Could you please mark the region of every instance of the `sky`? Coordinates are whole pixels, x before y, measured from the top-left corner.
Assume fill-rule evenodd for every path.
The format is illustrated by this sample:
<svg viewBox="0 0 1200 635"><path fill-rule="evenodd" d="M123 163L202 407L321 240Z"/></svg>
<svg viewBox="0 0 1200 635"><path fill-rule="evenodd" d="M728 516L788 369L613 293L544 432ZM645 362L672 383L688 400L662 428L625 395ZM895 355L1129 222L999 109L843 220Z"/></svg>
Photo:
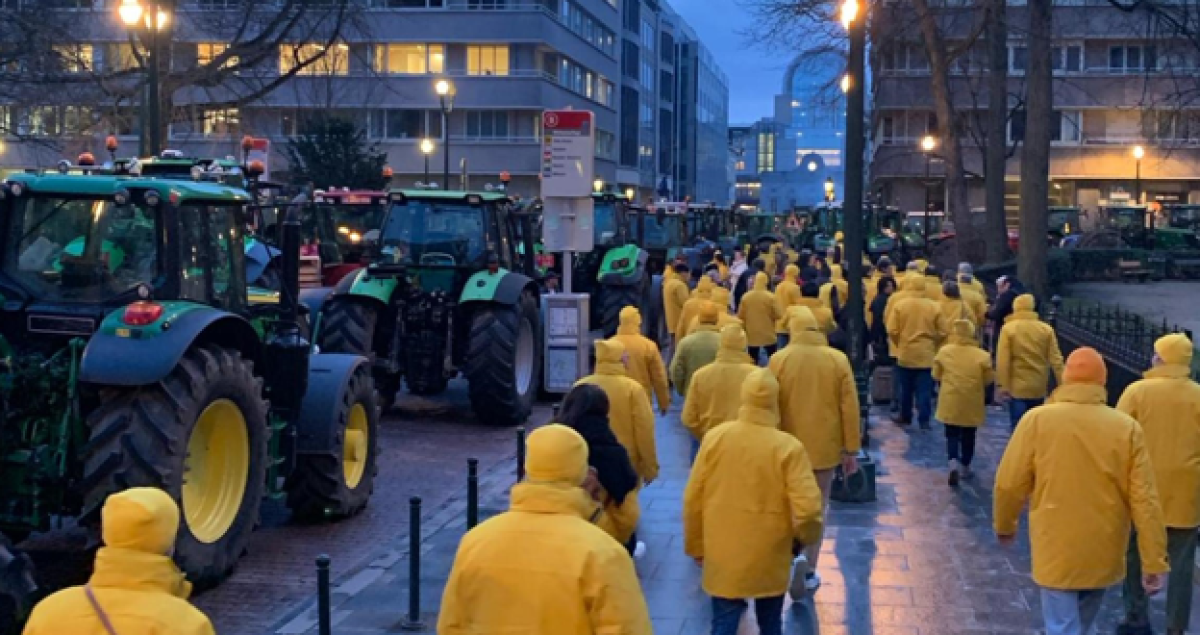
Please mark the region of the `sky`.
<svg viewBox="0 0 1200 635"><path fill-rule="evenodd" d="M783 72L789 62L788 55L751 45L743 32L752 26L754 17L735 0L670 0L670 4L693 28L698 36L713 54L728 78L730 93L730 124L750 123L772 114L774 97L780 90Z"/></svg>

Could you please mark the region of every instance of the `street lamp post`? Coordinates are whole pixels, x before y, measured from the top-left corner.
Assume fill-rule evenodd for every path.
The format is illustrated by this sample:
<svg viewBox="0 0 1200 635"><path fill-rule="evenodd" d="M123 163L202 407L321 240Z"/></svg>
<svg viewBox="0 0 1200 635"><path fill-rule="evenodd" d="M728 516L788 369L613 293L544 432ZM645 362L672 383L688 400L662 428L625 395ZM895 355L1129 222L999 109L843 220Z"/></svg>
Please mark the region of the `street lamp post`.
<svg viewBox="0 0 1200 635"><path fill-rule="evenodd" d="M447 79L439 79L434 84L435 92L439 98L442 115L443 156L444 160L443 171L443 190L449 189L449 167L450 137L448 128L449 124L449 115L453 108L453 103L455 95L455 85Z"/></svg>
<svg viewBox="0 0 1200 635"><path fill-rule="evenodd" d="M424 178L423 182L426 187L429 187L430 171L430 165L429 167L430 156L433 152L436 146L431 138L425 138L420 141L419 147L424 159Z"/></svg>
<svg viewBox="0 0 1200 635"><path fill-rule="evenodd" d="M1141 162L1145 155L1145 150L1143 146L1139 145L1133 147L1132 153L1135 160L1135 185L1134 190L1135 200L1135 204L1141 204L1142 200L1141 187Z"/></svg>
<svg viewBox="0 0 1200 635"><path fill-rule="evenodd" d="M924 194L923 243L927 259L929 256L930 224L931 208L930 195L929 191L930 185L930 172L931 160L933 151L936 147L936 139L930 135L926 135L921 142L921 148L925 156L925 166L923 186Z"/></svg>
<svg viewBox="0 0 1200 635"><path fill-rule="evenodd" d="M147 50L145 60L147 69L146 88L143 97L143 117L139 138L140 151L142 155L156 155L162 150L161 127L161 96L160 77L159 32L166 28L170 18L169 7L163 6L154 1L143 7L138 0L122 0L118 8L118 16L123 24L140 37L139 29L144 28L146 33L145 44Z"/></svg>

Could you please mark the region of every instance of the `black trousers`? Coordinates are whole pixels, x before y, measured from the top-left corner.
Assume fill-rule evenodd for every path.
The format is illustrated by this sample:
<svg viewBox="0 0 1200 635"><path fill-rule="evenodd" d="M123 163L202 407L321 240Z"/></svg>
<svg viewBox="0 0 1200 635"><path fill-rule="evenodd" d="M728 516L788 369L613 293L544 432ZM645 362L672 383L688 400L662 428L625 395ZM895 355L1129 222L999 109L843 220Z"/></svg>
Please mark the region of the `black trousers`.
<svg viewBox="0 0 1200 635"><path fill-rule="evenodd" d="M945 424L945 431L948 459L957 460L964 466L970 466L975 452L975 445L977 429L973 427Z"/></svg>
<svg viewBox="0 0 1200 635"><path fill-rule="evenodd" d="M775 345L769 345L767 346L749 346L747 349L750 356L755 364L759 364L760 352L765 350L768 360L779 348Z"/></svg>

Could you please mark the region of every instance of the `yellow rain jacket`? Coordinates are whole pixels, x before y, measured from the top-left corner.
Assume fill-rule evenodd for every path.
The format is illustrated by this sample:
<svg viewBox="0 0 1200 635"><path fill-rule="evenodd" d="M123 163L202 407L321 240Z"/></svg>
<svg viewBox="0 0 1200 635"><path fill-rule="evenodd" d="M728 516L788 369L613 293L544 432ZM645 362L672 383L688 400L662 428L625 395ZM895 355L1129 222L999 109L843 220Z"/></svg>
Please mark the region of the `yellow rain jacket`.
<svg viewBox="0 0 1200 635"><path fill-rule="evenodd" d="M978 327L984 324L987 307L986 296L982 293L975 291L973 287L960 283L959 287L961 299L966 302L974 317L974 324Z"/></svg>
<svg viewBox="0 0 1200 635"><path fill-rule="evenodd" d="M649 397L642 385L628 376L622 361L626 351L621 343L613 340L597 340L595 344L596 362L594 374L580 379L576 384L593 384L603 389L610 403L609 421L612 431L627 452L635 469L644 480L651 481L657 478L659 469L655 438L655 421Z"/></svg>
<svg viewBox="0 0 1200 635"><path fill-rule="evenodd" d="M180 512L175 502L163 491L152 488L132 488L109 497L102 510L102 530L105 546L96 553L94 569L88 583L97 601L117 633L134 635L149 634L211 635L215 632L207 617L187 601L192 588L168 554L174 544L178 530ZM40 602L33 611L24 629L24 635L107 635L107 631L88 598L84 587L78 586L59 591Z"/></svg>
<svg viewBox="0 0 1200 635"><path fill-rule="evenodd" d="M840 307L844 307L847 303L849 295L849 282L845 279L842 266L837 264L830 265L831 275L831 279L820 287L819 295L819 299L822 305L826 308L832 310L832 290L836 288Z"/></svg>
<svg viewBox="0 0 1200 635"><path fill-rule="evenodd" d="M718 310L718 320L716 325L719 330L724 328L725 326L734 325L741 327L743 323L739 318L729 313L729 308L730 291L722 287L715 287L712 292L711 302L717 306ZM693 332L700 323L699 316L695 316L692 320L687 331L689 333Z"/></svg>
<svg viewBox="0 0 1200 635"><path fill-rule="evenodd" d="M960 288L968 286L986 302L986 291L982 283L977 278L972 275L970 283L964 283L963 281L966 276L962 273L958 277Z"/></svg>
<svg viewBox="0 0 1200 635"><path fill-rule="evenodd" d="M702 439L707 432L718 425L736 419L739 406L740 388L745 378L758 367L747 353L746 337L741 327L735 325L723 328L720 332L720 348L714 362L700 369L693 374L680 420L696 439Z"/></svg>
<svg viewBox="0 0 1200 635"><path fill-rule="evenodd" d="M629 306L621 310L617 333L612 339L618 341L624 346L627 356L625 362L626 374L645 388L647 395L655 394L660 410L665 411L670 408L671 398L665 365L659 348L654 342L641 334L642 318L637 308Z"/></svg>
<svg viewBox="0 0 1200 635"><path fill-rule="evenodd" d="M924 276L925 284L925 297L936 302L940 302L944 297L942 289L942 282L938 276Z"/></svg>
<svg viewBox="0 0 1200 635"><path fill-rule="evenodd" d="M534 431L527 440L526 481L513 487L510 510L482 523L462 539L443 595L437 630L440 635L477 635L485 633L553 633L557 635L592 635L602 633L650 635L653 631L644 597L631 559L623 546L588 520L595 515L596 505L579 485L587 471L587 446L578 434L562 425L550 425Z"/></svg>
<svg viewBox="0 0 1200 635"><path fill-rule="evenodd" d="M674 275L663 283L663 298L664 316L668 330L674 336L683 308L689 299L689 291L686 282Z"/></svg>
<svg viewBox="0 0 1200 635"><path fill-rule="evenodd" d="M686 301L680 313L675 332L678 340L683 340L690 332L690 327L704 306L712 300L713 285L709 279L706 277L701 279L691 298Z"/></svg>
<svg viewBox="0 0 1200 635"><path fill-rule="evenodd" d="M696 331L680 342L671 363L670 370L672 381L678 393L686 396L693 374L702 367L714 361L720 346L720 336L717 330L718 310L715 304L708 302L703 309Z"/></svg>
<svg viewBox="0 0 1200 635"><path fill-rule="evenodd" d="M1007 391L1016 399L1037 399L1046 397L1048 387L1048 374L1052 370L1058 383L1062 382L1063 360L1053 328L1040 320L1034 309L1034 297L1025 293L1014 300L1014 311L1007 319L1001 330L997 347L996 368L996 387Z"/></svg>
<svg viewBox="0 0 1200 635"><path fill-rule="evenodd" d="M861 447L859 403L852 370L845 354L827 345L814 317L800 308L792 317L789 344L771 357L768 367L780 384L780 403L781 429L796 437L804 446L815 470L830 469L840 464L843 451L857 453Z"/></svg>
<svg viewBox="0 0 1200 635"><path fill-rule="evenodd" d="M895 345L891 351L900 367L918 369L931 368L938 344L939 334L945 330L940 325L942 317L937 304L924 297L924 280L920 277L907 279L905 287L911 293L897 304L890 300L888 308L895 307L885 325L890 339ZM893 300L900 292L892 295Z"/></svg>
<svg viewBox="0 0 1200 635"><path fill-rule="evenodd" d="M784 334L788 332L785 322L788 307L797 302L801 297L800 289L796 282L799 274L799 268L795 265L787 265L782 281L777 284L774 293L777 309L779 316L776 323L776 334Z"/></svg>
<svg viewBox="0 0 1200 635"><path fill-rule="evenodd" d="M769 289L769 279L766 273L760 272L755 275L753 289L744 294L738 310L738 315L745 325L748 345L757 347L773 345L777 342L775 324L782 316L779 311L772 293Z"/></svg>
<svg viewBox="0 0 1200 635"><path fill-rule="evenodd" d="M694 558L703 558L703 588L710 596L726 598L761 598L781 595L788 588L793 539L807 545L819 539L822 531L822 500L805 449L795 438L778 430L779 420L777 409L779 385L766 369L756 369L741 386L741 405L737 419L711 430L703 440L684 493L684 534L686 554Z"/></svg>
<svg viewBox="0 0 1200 635"><path fill-rule="evenodd" d="M1172 528L1194 528L1200 525L1200 385L1191 380L1192 343L1184 334L1172 334L1159 339L1154 348L1164 363L1146 372L1145 378L1127 387L1117 405L1117 409L1138 421L1143 430L1147 452L1153 469L1166 525Z"/></svg>
<svg viewBox="0 0 1200 635"><path fill-rule="evenodd" d="M1070 384L1055 390L1051 404L1030 410L1016 429L1006 449L996 475L994 497L994 524L997 535L1016 535L1021 510L1029 503L1029 530L1032 547L1032 575L1039 586L1065 590L1097 589L1110 586L1124 579L1131 520L1137 531L1139 550L1144 573L1168 572L1165 550L1165 530L1141 428L1133 419L1107 406L1104 385Z"/></svg>
<svg viewBox="0 0 1200 635"><path fill-rule="evenodd" d="M974 328L978 328L980 324L976 319L976 314L968 302L962 298L943 297L938 303L939 313L941 317L939 324L940 328L948 329L938 334L943 344L954 333L955 323L961 319L969 320Z"/></svg>
<svg viewBox="0 0 1200 635"><path fill-rule="evenodd" d="M774 278L778 270L780 263L779 246L777 243L770 246L767 253L762 255L764 262L764 271L770 278Z"/></svg>
<svg viewBox="0 0 1200 635"><path fill-rule="evenodd" d="M954 322L954 330L948 342L935 356L932 371L933 378L941 383L936 413L936 418L944 423L961 426L978 427L983 425L986 417L985 387L992 383L994 376L990 356L977 345L974 326L969 320L961 319Z"/></svg>
<svg viewBox="0 0 1200 635"><path fill-rule="evenodd" d="M827 334L831 333L837 328L832 311L824 306L819 298L801 297L791 306L807 307L816 320L822 331ZM784 332L790 332L789 328Z"/></svg>
<svg viewBox="0 0 1200 635"><path fill-rule="evenodd" d="M910 290L910 277L905 275L895 278L897 284L896 289L888 298L885 307L884 316L885 326L891 322L892 315L896 307L901 301L914 295L914 292ZM923 297L924 293L923 288L921 293L916 295ZM890 347L895 348L894 343L890 343Z"/></svg>
<svg viewBox="0 0 1200 635"><path fill-rule="evenodd" d="M600 504L602 511L595 521L596 525L623 545L628 543L635 533L640 517L641 510L637 490L631 491L627 493L623 502L619 506L607 493L602 490Z"/></svg>

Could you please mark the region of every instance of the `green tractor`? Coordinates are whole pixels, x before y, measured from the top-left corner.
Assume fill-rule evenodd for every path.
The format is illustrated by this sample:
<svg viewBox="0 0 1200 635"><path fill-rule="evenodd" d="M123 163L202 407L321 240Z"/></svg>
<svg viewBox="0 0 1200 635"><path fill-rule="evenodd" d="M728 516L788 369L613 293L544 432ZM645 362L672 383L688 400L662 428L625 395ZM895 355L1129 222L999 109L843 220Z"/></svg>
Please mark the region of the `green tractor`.
<svg viewBox="0 0 1200 635"><path fill-rule="evenodd" d="M29 561L13 548L30 533L50 530L63 517L75 517L82 526L98 528L101 507L110 494L135 486L159 487L178 500L183 515L173 557L194 583L209 587L227 576L245 551L264 497L283 499L297 517L326 518L353 515L364 508L373 490L379 408L368 361L360 356L315 354L305 337L306 321L297 298L299 226L291 221L284 226L284 283L278 304L251 304L247 297L243 235L249 215L249 193L223 184L123 177L16 174L0 186L3 245L0 258L0 400L4 414L0 438L0 620L19 620L31 605Z"/></svg>
<svg viewBox="0 0 1200 635"><path fill-rule="evenodd" d="M1183 227L1171 222L1170 216L1164 216L1162 222L1157 222L1159 216L1147 205L1118 204L1103 206L1099 209L1101 228L1083 234L1074 245L1081 248L1112 248L1129 247L1141 249L1166 250L1200 249L1200 243L1193 229ZM1163 209L1163 215L1170 214L1169 210ZM1150 205L1157 207L1157 202Z"/></svg>
<svg viewBox="0 0 1200 635"><path fill-rule="evenodd" d="M838 203L820 203L813 209L813 226L815 230L812 241L812 248L816 253L823 254L836 244L836 234L844 230L842 205Z"/></svg>
<svg viewBox="0 0 1200 635"><path fill-rule="evenodd" d="M757 211L738 215L736 236L739 247L748 244L762 252L766 252L772 244L783 244L788 247L795 247L795 232L790 231L788 225L789 215L784 215Z"/></svg>
<svg viewBox="0 0 1200 635"><path fill-rule="evenodd" d="M307 301L320 316L314 338L322 351L358 354L370 358L384 403L390 405L403 380L413 394L432 395L442 392L451 378L460 373L467 378L472 408L481 421L510 426L527 420L538 390L542 353L542 326L539 289L534 279L533 258L519 258L517 236L524 236L524 254L533 254L531 216L518 214L509 198L502 193L395 189L389 193L389 205L370 265L347 276L323 296L309 295Z"/></svg>
<svg viewBox="0 0 1200 635"><path fill-rule="evenodd" d="M1061 244L1064 238L1080 232L1080 211L1078 207L1070 206L1048 206L1047 211L1047 238L1051 246L1057 246Z"/></svg>
<svg viewBox="0 0 1200 635"><path fill-rule="evenodd" d="M897 208L892 206L872 205L867 208L865 226L867 231L866 244L866 252L873 263L886 254L893 262L906 262L908 255L916 252L923 244L922 236L913 233L905 223L905 215Z"/></svg>

